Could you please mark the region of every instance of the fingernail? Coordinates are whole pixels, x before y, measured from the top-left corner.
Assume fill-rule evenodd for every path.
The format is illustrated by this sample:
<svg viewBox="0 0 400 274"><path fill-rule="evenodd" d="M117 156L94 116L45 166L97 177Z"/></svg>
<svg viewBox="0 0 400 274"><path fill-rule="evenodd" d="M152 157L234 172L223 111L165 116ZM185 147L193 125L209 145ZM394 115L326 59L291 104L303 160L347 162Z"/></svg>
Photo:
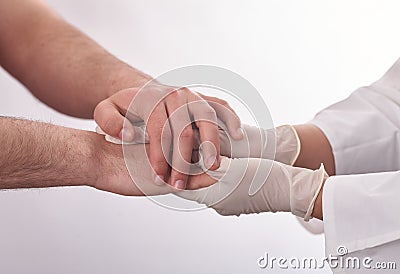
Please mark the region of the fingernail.
<svg viewBox="0 0 400 274"><path fill-rule="evenodd" d="M214 156L208 156L205 160L204 165L205 163L206 168L211 168L214 164L216 161L216 157Z"/></svg>
<svg viewBox="0 0 400 274"><path fill-rule="evenodd" d="M134 137L134 132L132 132L132 130L127 128L123 128L120 133L120 137L123 141L127 141L128 142L133 141Z"/></svg>
<svg viewBox="0 0 400 274"><path fill-rule="evenodd" d="M185 182L182 180L177 180L174 185L175 188L183 190L184 188L185 190Z"/></svg>

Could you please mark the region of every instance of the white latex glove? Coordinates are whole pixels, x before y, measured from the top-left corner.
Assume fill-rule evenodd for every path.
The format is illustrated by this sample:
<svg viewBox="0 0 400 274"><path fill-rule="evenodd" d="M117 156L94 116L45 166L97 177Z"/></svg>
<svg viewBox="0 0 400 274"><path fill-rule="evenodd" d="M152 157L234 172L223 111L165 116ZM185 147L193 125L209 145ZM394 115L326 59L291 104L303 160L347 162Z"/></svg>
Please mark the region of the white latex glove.
<svg viewBox="0 0 400 274"><path fill-rule="evenodd" d="M270 129L261 129L254 126L246 125L242 125L242 129L245 137L241 140L238 141L233 139L226 133L226 129L223 123L219 123L220 128L219 132L221 151L221 155L233 158L254 158L273 159L279 162L291 165L295 163L300 152L300 142L296 131L294 127L290 125L285 125Z"/></svg>
<svg viewBox="0 0 400 274"><path fill-rule="evenodd" d="M233 158L254 158L275 159L276 161L290 165L294 164L300 152L300 142L297 133L293 127L289 125L285 125L272 129L260 129L254 126L242 125L242 129L244 133L244 138L238 141L231 138L227 132L225 125L219 120L220 151L221 155ZM130 142L125 142L125 144L134 144L149 143L149 139L146 132L144 124L138 126L134 126L135 132L134 140ZM105 135L105 139L110 142L117 144L121 144L120 140L107 135L97 126L96 132ZM198 130L194 130L195 142L195 149L199 147L200 142ZM276 150L274 145L274 144L276 144Z"/></svg>
<svg viewBox="0 0 400 274"><path fill-rule="evenodd" d="M291 212L307 221L310 219L314 206L315 200L319 192L323 182L327 175L322 165L320 169L314 171L307 169L294 167L278 162L266 159L246 158L233 159L222 157L220 168L214 171L205 170L206 173L218 181L218 182L208 187L202 189L190 191L185 191L175 194L181 197L198 202L214 209L221 215L236 215L254 213L283 211L286 212Z"/></svg>

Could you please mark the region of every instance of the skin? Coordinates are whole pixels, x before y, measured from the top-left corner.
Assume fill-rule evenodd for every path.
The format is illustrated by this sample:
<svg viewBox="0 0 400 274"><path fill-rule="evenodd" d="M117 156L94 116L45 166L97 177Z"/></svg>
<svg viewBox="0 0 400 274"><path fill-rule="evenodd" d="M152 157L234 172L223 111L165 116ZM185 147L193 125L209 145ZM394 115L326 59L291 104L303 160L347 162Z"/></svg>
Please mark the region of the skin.
<svg viewBox="0 0 400 274"><path fill-rule="evenodd" d="M153 170L146 160L150 145L141 145L129 146L125 154L132 169L127 170L121 145L115 145L105 141L104 137L95 133L38 122L9 118L0 118L0 128L6 129L0 135L0 145L2 153L0 155L0 189L34 188L68 186L88 186L117 194L130 196L157 195L180 191L166 184L159 185L153 184ZM311 125L301 125L297 127L302 149L295 165L315 169L319 167L318 162L323 162L331 172L334 167L333 155L328 140L319 129ZM205 174L189 178L187 189L198 189L212 184L216 181ZM312 216L322 220L322 203L323 187L316 200ZM313 154L323 158L315 160L312 156ZM322 150L327 153L318 154L316 150ZM307 138L313 135L313 139Z"/></svg>
<svg viewBox="0 0 400 274"><path fill-rule="evenodd" d="M116 138L132 138L134 132L128 127L123 127L129 104L143 85L149 81L151 77L135 69L116 58L84 34L66 22L40 0L0 0L0 64L12 75L20 81L40 100L55 109L68 115L84 118L94 118L105 132ZM142 195L141 191L134 188L123 161L121 148L107 143L99 136L93 133L73 130L41 123L13 119L1 118L0 127L1 151L6 151L0 157L0 188L5 189L15 188L86 185L124 195ZM151 89L152 93L166 95L161 101L151 105L157 109L151 113L139 113L136 118L148 121L148 133L151 140L146 149L149 153L151 164L159 178L180 189L186 188L201 187L203 181L196 177L188 179L182 170L181 163L190 160L193 143L193 132L191 127L180 126L177 134L177 123L169 121L169 117L173 112L189 102L201 102L200 107L183 113L178 120L189 121L189 116L204 113L209 113L207 119L212 122L198 122L201 142L210 141L217 150L206 152L206 159L212 159L206 165L215 170L219 166L219 138L214 122L217 114L226 124L233 138L240 139L240 120L225 101L195 93L187 89L177 89L156 83ZM335 173L333 156L329 142L319 129L311 125L297 125L296 128L303 148L295 165L315 170L322 161L329 175ZM170 174L168 164L161 153L162 127L167 123L168 141L174 149L181 148L182 158L171 155L173 168ZM322 219L322 190L315 204L313 216ZM139 162L143 153L134 151Z"/></svg>
<svg viewBox="0 0 400 274"><path fill-rule="evenodd" d="M321 130L317 127L313 125L309 124L304 124L302 125L296 125L295 128L298 134L300 140L301 146L300 154L295 163L294 166L302 167L312 169L318 169L321 163L323 163L326 171L330 176L335 175L335 165L334 158L331 145L329 141ZM314 217L323 220L322 200L323 194L323 186L317 197L312 215Z"/></svg>
<svg viewBox="0 0 400 274"><path fill-rule="evenodd" d="M323 162L326 171L330 176L335 175L335 165L334 158L331 145L329 141L324 134L319 128L311 124L295 125L294 127L300 140L301 148L300 153L294 165L295 166L312 169L318 169Z"/></svg>
<svg viewBox="0 0 400 274"><path fill-rule="evenodd" d="M87 36L61 18L41 0L0 0L0 65L22 83L40 100L49 106L67 115L83 118L94 118L103 131L116 138L125 137L127 141L135 135L130 126L123 127L129 104L143 85L153 78L133 68L115 57ZM156 108L154 112L150 113L138 108L139 115L135 118L145 121L148 127L148 133L152 141L149 149L150 161L157 174L166 182L179 188L185 188L188 178L184 173L179 172L180 168L191 155L191 149L183 149L193 146L192 127L179 127L180 131L175 130L180 121L189 121L189 116L208 112L208 122L196 122L201 132L201 140L210 142L216 149L207 151L207 165L214 169L219 167L219 145L218 132L215 123L217 115L227 123L232 137L240 139L240 120L226 102L217 98L203 96L187 89L177 89L154 82L150 90L143 95L146 102L143 108ZM174 168L169 173L169 167L160 147L163 125L170 130L165 142L170 146L182 148L182 157L177 157L175 152L169 156L173 158L172 164ZM173 111L183 106L185 110L173 120L169 117ZM190 109L187 104L193 101L203 102L197 109ZM210 105L215 104L224 106L222 111Z"/></svg>
<svg viewBox="0 0 400 274"><path fill-rule="evenodd" d="M318 195L314 205L314 208L312 213L312 217L316 218L320 220L323 220L323 215L322 202L323 192L323 188L322 186L320 193Z"/></svg>
<svg viewBox="0 0 400 274"><path fill-rule="evenodd" d="M137 145L127 146L123 153L122 146L113 144L105 141L104 137L96 133L62 127L45 123L11 118L0 118L0 128L6 129L0 135L0 145L2 153L0 155L0 189L35 188L69 186L89 186L101 190L127 196L160 195L180 191L167 184L157 185L153 183L153 170L147 160L149 145ZM321 154L321 156L330 156L331 162L324 162L329 166L333 166L333 158L329 144L321 131L318 135L314 130L320 130L310 125L302 125L298 132L302 147L296 166L300 163L314 169L315 161L304 161L316 151L312 149L326 148L329 155ZM217 182L205 173L198 176L190 177L187 188L191 190L206 187ZM316 200L312 216L322 220L322 203L323 187ZM303 138L310 135L314 136L313 140ZM126 163L131 167L128 171ZM306 146L309 141L311 146Z"/></svg>
<svg viewBox="0 0 400 274"><path fill-rule="evenodd" d="M122 195L137 196L144 196L143 189L147 195L158 195L180 191L166 184L160 185L153 184L152 167L145 161L149 145L138 145L130 147L129 156L129 162L138 170L134 177L137 181L133 181L126 167L123 155L122 146L115 145L105 141L103 136L92 132L73 129L39 122L10 118L0 118L0 128L4 129L0 135L0 146L2 153L0 153L0 189L36 188L68 186L87 186ZM194 184L188 183L188 189L192 189L192 186L204 187L204 174L192 179Z"/></svg>

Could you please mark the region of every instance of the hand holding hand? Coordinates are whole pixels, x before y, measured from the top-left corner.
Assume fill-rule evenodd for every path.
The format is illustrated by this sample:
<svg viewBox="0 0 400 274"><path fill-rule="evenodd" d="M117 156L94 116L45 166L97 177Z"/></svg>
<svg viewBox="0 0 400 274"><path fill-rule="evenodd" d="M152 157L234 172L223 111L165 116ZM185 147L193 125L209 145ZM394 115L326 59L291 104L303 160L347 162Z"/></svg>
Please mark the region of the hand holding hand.
<svg viewBox="0 0 400 274"><path fill-rule="evenodd" d="M193 92L186 88L176 88L158 84L147 86L141 90L134 88L123 90L103 101L96 107L94 115L96 121L103 131L114 138L127 142L137 139L135 128L129 123L124 123L126 117L131 123L145 123L145 131L148 135L150 145L149 150L149 156L151 164L158 178L180 189L184 189L187 182L189 166L192 157L193 139L192 119L198 128L201 142L205 144L203 148L204 156L204 164L211 169L216 169L219 165L220 148L217 123L217 116L226 124L230 135L237 140L242 139L242 132L240 128L240 120L234 112L225 101ZM169 166L166 159L171 159L172 170L168 180Z"/></svg>

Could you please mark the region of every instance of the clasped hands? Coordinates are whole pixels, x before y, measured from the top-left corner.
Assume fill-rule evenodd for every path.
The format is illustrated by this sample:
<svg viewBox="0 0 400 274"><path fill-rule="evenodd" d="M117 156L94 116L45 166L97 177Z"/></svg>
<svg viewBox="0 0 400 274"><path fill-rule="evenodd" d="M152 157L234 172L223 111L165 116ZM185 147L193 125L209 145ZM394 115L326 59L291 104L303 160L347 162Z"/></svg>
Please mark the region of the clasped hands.
<svg viewBox="0 0 400 274"><path fill-rule="evenodd" d="M144 195L155 195L173 193L183 198L199 202L213 208L222 215L236 215L254 213L283 211L290 212L307 220L310 219L315 200L327 175L322 166L319 170L311 170L292 166L300 151L300 143L295 129L288 125L272 129L263 129L246 125L240 125L240 120L232 109L225 101L193 92L185 88L176 88L160 85L152 85L141 90L135 89L127 89L119 92L99 104L95 112L95 119L98 124L97 132L104 135L107 141L116 144L124 144L124 156L129 174L133 181L132 185ZM103 182L104 186L100 183L96 188L109 190L108 182ZM121 194L130 195L129 187L122 183L127 191L117 191ZM115 177L119 178L117 171L123 171L115 165ZM194 169L198 171L198 175L192 175Z"/></svg>

